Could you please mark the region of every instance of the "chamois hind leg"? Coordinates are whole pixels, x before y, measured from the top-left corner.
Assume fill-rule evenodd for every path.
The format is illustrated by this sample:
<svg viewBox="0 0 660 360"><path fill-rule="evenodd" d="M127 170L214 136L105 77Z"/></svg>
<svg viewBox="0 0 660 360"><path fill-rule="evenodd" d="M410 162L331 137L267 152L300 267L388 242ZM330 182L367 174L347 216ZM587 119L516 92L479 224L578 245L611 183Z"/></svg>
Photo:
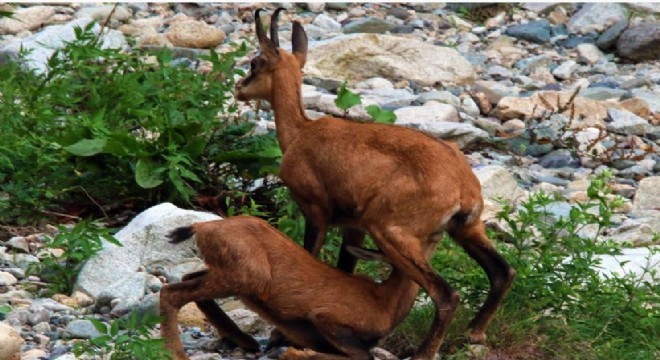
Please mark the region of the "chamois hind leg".
<svg viewBox="0 0 660 360"><path fill-rule="evenodd" d="M482 222L478 221L468 226L458 226L450 231L450 235L458 244L464 248L468 255L472 258L483 268L486 273L490 283L490 289L487 297L484 303L469 325L468 341L475 343L480 343L484 342L486 338L485 331L511 285L515 276L515 269L508 264L496 251L491 241L487 236Z"/></svg>
<svg viewBox="0 0 660 360"><path fill-rule="evenodd" d="M190 275L189 278L181 282L167 285L162 288L160 294L160 314L163 318L161 326L161 337L166 340L166 347L174 354L174 360L187 360L189 359L184 350L180 337L177 318L180 308L191 301L199 301L212 300L216 298L222 298L233 295L231 291L221 285L211 277L208 270L204 270Z"/></svg>
<svg viewBox="0 0 660 360"><path fill-rule="evenodd" d="M348 246L360 247L364 244L365 232L361 230L352 228L342 228L342 234L343 240L340 249L337 263L337 267L341 270L349 274L353 273L357 263L357 258L351 254L347 249Z"/></svg>
<svg viewBox="0 0 660 360"><path fill-rule="evenodd" d="M326 212L322 208L317 205L308 205L303 210L305 221L304 248L314 256L317 257L321 249L325 242L328 229L328 222Z"/></svg>
<svg viewBox="0 0 660 360"><path fill-rule="evenodd" d="M258 342L252 337L241 330L231 319L217 304L214 300L203 300L194 302L207 319L216 329L218 333L223 339L231 341L235 345L249 352L256 352L260 350ZM183 275L182 281L189 280L204 275L204 270Z"/></svg>
<svg viewBox="0 0 660 360"><path fill-rule="evenodd" d="M374 227L369 231L388 262L402 271L425 290L434 303L436 310L434 318L429 332L412 359L433 359L441 345L449 324L453 317L459 302L459 295L430 265L422 248L422 241L414 236L403 232L400 227L386 227L381 229Z"/></svg>

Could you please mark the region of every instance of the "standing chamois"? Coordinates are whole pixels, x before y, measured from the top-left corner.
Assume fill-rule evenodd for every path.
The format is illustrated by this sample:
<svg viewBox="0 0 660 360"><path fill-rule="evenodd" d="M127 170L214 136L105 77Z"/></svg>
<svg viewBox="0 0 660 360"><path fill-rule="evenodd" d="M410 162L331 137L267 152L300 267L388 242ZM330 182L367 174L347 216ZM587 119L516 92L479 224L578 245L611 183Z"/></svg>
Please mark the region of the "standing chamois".
<svg viewBox="0 0 660 360"><path fill-rule="evenodd" d="M302 70L307 56L307 36L299 22L293 21L291 53L279 48L277 30L277 9L271 20L270 40L264 32L259 9L255 13L255 26L261 52L251 60L249 73L236 85L236 98L242 101L267 100L274 111L278 139L283 155L279 176L289 188L306 218L304 247L316 256L319 252L330 224L347 228L340 253L339 268L352 273L356 261L346 251L347 246L362 246L365 231L370 234L388 262L409 276L425 290L434 302L436 313L429 333L413 359L432 359L442 343L445 332L459 302L459 295L429 264L427 255L445 230L485 270L490 282L490 290L485 302L469 325L468 341L481 343L486 339L485 330L513 281L515 270L497 253L480 220L483 204L480 184L460 150L455 144L440 141L418 131L394 125L359 123L332 117L323 117L315 121L308 120L302 104Z"/></svg>
<svg viewBox="0 0 660 360"><path fill-rule="evenodd" d="M394 267L388 279L379 284L363 276L348 274L321 262L283 234L260 219L248 216L238 216L220 220L198 223L172 231L169 237L174 244L195 236L200 255L204 259L207 269L184 276L182 282L164 286L160 292L161 332L167 346L173 353L175 360L187 360L179 335L177 313L182 306L193 300L222 337L249 351L259 351L259 346L254 339L240 330L213 300L237 295L245 305L276 326L293 345L312 350L300 350L290 347L281 359L316 359L320 360L351 359L371 359L370 349L409 313L420 286ZM355 254L362 254L361 258L378 259L383 254L360 248L350 248ZM434 250L430 246L427 256Z"/></svg>

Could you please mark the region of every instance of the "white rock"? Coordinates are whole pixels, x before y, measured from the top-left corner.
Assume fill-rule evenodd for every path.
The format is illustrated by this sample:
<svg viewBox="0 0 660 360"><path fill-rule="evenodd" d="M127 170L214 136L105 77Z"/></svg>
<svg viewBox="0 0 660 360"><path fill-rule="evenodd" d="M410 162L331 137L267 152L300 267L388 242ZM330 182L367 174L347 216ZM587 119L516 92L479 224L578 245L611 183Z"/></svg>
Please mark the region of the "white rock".
<svg viewBox="0 0 660 360"><path fill-rule="evenodd" d="M176 227L189 225L195 222L221 219L216 215L209 213L181 209L169 203L164 203L148 209L136 216L128 225L118 232L115 236L123 246L119 247L112 244L105 244L105 248L83 266L77 281L75 289L96 297L104 290L133 276L140 267L148 268L163 267L166 273L172 268L195 257L194 241L189 241L176 245L169 244L166 235Z"/></svg>
<svg viewBox="0 0 660 360"><path fill-rule="evenodd" d="M652 130L652 126L648 122L648 121L626 110L619 110L615 108L609 108L608 113L613 121L606 124L608 130L621 134L630 135L643 135Z"/></svg>
<svg viewBox="0 0 660 360"><path fill-rule="evenodd" d="M312 24L318 27L327 31L335 32L339 32L341 29L341 24L331 17L327 15L323 14L318 14L315 18Z"/></svg>
<svg viewBox="0 0 660 360"><path fill-rule="evenodd" d="M583 44L579 44L576 48L578 55L578 60L585 62L589 64L594 64L604 57L604 55L600 49L594 44L585 43Z"/></svg>
<svg viewBox="0 0 660 360"><path fill-rule="evenodd" d="M653 176L642 179L639 183L638 188L633 201L633 211L642 210L660 210L660 176Z"/></svg>
<svg viewBox="0 0 660 360"><path fill-rule="evenodd" d="M601 32L617 22L625 19L627 15L627 11L622 5L615 3L589 3L591 4L586 4L576 13L570 18L567 24L568 29L572 32L580 33L584 34L592 31Z"/></svg>
<svg viewBox="0 0 660 360"><path fill-rule="evenodd" d="M394 85L388 80L384 78L380 77L373 78L358 82L354 86L355 89L394 89Z"/></svg>
<svg viewBox="0 0 660 360"><path fill-rule="evenodd" d="M347 79L352 83L375 77L382 77L395 80L402 79L411 80L422 86L432 86L437 83L457 83L462 84L470 82L476 76L471 64L455 50L447 47L440 47L414 39L396 36L375 34L349 34L310 44L309 52L306 65L304 70L306 75L343 81Z"/></svg>
<svg viewBox="0 0 660 360"><path fill-rule="evenodd" d="M125 21L129 20L132 16L131 11L127 8L123 6L117 6L113 14L112 12L114 7L114 5L105 5L101 6L94 6L82 7L75 15L76 18L91 18L99 22L104 22L112 14L111 20L121 21Z"/></svg>
<svg viewBox="0 0 660 360"><path fill-rule="evenodd" d="M489 165L473 169L473 171L481 183L482 189L482 194L484 199L495 200L495 198L500 197L512 202L524 195L524 191L519 185L513 176L505 167L496 165Z"/></svg>
<svg viewBox="0 0 660 360"><path fill-rule="evenodd" d="M307 3L306 5L311 12L318 13L322 12L325 8L325 3L319 2L320 3L316 3L310 2L311 3Z"/></svg>
<svg viewBox="0 0 660 360"><path fill-rule="evenodd" d="M419 97L413 94L409 91L404 89L386 89L371 89L359 90L357 91L361 96L363 102L368 103L375 103L382 107L388 106L392 107L405 106L409 105Z"/></svg>
<svg viewBox="0 0 660 360"><path fill-rule="evenodd" d="M394 111L397 117L396 124L420 124L434 122L445 121L456 122L460 120L456 108L451 105L438 103L427 106L413 106L400 108Z"/></svg>
<svg viewBox="0 0 660 360"><path fill-rule="evenodd" d="M651 274L643 272L646 267L657 268L660 266L660 254L656 254L652 255L650 248L624 248L621 255L601 255L597 256L602 261L598 270L603 276L618 277L628 274L632 275L636 278L651 282L658 282L658 278L652 278ZM626 262L625 264L621 265L622 262ZM658 245L653 248L658 248Z"/></svg>
<svg viewBox="0 0 660 360"><path fill-rule="evenodd" d="M7 272L1 271L0 272L0 286L12 286L16 284L17 283L17 279L11 274Z"/></svg>
<svg viewBox="0 0 660 360"><path fill-rule="evenodd" d="M249 334L252 335L268 336L269 332L272 328L253 311L246 309L235 309L226 313L236 324L240 329Z"/></svg>
<svg viewBox="0 0 660 360"><path fill-rule="evenodd" d="M569 79L574 71L580 67L575 61L571 60L566 60L560 65L551 72L557 78L563 80Z"/></svg>
<svg viewBox="0 0 660 360"><path fill-rule="evenodd" d="M85 28L92 20L88 18L82 18L70 22L64 25L56 25L47 27L40 32L24 39L14 40L0 49L0 63L5 59L17 60L20 49L30 50L28 55L24 58L23 63L26 67L33 69L38 73L45 73L47 70L47 62L56 50L64 47L66 43L76 40L74 30L76 27ZM125 48L128 46L120 31L108 29L109 39L106 33L102 37L102 48ZM95 34L99 34L101 27L97 23L92 29Z"/></svg>
<svg viewBox="0 0 660 360"><path fill-rule="evenodd" d="M441 121L417 122L401 123L398 119L395 124L405 126L419 130L439 139L449 141L455 142L460 148L464 148L477 141L482 141L488 139L488 133L471 125L464 123Z"/></svg>

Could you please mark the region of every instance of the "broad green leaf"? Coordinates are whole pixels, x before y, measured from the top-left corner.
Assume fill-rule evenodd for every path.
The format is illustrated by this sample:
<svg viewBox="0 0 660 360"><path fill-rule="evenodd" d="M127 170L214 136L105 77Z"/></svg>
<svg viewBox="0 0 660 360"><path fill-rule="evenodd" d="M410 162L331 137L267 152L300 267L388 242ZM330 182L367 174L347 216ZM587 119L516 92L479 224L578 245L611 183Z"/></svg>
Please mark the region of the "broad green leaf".
<svg viewBox="0 0 660 360"><path fill-rule="evenodd" d="M361 99L359 95L350 91L346 87L346 83L343 83L338 92L337 97L335 100L335 105L342 110L346 110L355 105L361 104Z"/></svg>
<svg viewBox="0 0 660 360"><path fill-rule="evenodd" d="M104 334L107 334L107 325L104 323L96 319L89 319L91 323L92 323L96 330Z"/></svg>
<svg viewBox="0 0 660 360"><path fill-rule="evenodd" d="M164 169L161 165L148 159L139 159L136 165L135 174L135 179L139 186L146 189L153 188L163 183L163 179L161 178L161 174Z"/></svg>
<svg viewBox="0 0 660 360"><path fill-rule="evenodd" d="M102 152L106 144L106 139L83 139L69 146L64 147L65 150L70 153L79 156L92 156Z"/></svg>
<svg viewBox="0 0 660 360"><path fill-rule="evenodd" d="M377 105L370 105L365 108L367 112L374 120L377 123L393 124L397 118L394 112L390 110L382 109Z"/></svg>

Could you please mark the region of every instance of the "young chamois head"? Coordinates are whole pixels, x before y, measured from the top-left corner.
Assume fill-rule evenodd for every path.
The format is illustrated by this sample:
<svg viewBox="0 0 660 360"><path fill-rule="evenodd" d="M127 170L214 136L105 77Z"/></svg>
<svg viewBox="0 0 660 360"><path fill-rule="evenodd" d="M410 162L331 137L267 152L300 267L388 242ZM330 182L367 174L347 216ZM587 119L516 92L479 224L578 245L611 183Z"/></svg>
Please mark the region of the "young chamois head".
<svg viewBox="0 0 660 360"><path fill-rule="evenodd" d="M260 16L261 9L255 10L255 25L257 37L259 42L260 52L251 60L249 73L236 84L236 98L241 101L256 100L272 100L272 93L277 86L298 86L302 77L301 71L306 61L308 43L306 34L300 23L296 21L293 22L292 43L292 53L279 48L277 21L279 13L285 9L277 8L271 18L270 31L270 40L266 34ZM281 83L287 79L298 83Z"/></svg>

